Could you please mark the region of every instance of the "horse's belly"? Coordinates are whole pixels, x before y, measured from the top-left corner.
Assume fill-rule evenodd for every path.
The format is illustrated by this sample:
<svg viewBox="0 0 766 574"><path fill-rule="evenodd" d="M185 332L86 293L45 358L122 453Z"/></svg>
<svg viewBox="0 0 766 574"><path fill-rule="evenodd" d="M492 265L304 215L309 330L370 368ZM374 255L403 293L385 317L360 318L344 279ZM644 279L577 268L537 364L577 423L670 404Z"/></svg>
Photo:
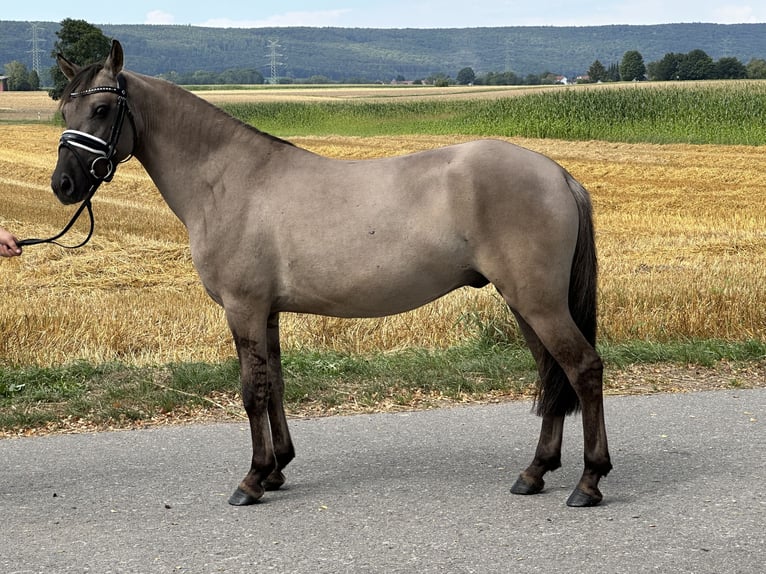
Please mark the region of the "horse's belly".
<svg viewBox="0 0 766 574"><path fill-rule="evenodd" d="M406 273L396 273L381 269L377 274L357 273L341 273L311 278L291 286L279 300L279 310L317 314L340 317L379 317L405 312L426 304L464 285L483 285L487 281L474 271L448 267L435 272L425 268Z"/></svg>

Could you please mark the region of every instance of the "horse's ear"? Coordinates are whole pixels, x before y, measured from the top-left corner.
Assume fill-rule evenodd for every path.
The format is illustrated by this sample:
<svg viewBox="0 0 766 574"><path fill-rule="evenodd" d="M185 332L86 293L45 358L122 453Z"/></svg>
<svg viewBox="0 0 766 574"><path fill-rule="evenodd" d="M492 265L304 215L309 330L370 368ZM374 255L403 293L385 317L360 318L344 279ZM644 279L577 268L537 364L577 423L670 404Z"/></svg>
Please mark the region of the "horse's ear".
<svg viewBox="0 0 766 574"><path fill-rule="evenodd" d="M58 65L62 72L68 80L72 80L80 69L80 67L66 59L63 55L59 53L56 58Z"/></svg>
<svg viewBox="0 0 766 574"><path fill-rule="evenodd" d="M111 50L104 64L104 68L115 77L122 71L124 58L123 57L123 50L121 44L116 40L112 40Z"/></svg>

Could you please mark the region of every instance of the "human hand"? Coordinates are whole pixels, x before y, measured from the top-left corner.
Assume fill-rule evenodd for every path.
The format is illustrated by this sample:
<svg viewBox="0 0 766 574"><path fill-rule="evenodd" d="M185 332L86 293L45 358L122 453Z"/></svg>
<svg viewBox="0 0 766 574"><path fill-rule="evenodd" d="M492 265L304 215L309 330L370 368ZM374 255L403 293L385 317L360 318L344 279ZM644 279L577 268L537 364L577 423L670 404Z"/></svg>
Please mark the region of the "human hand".
<svg viewBox="0 0 766 574"><path fill-rule="evenodd" d="M5 257L11 257L21 255L22 249L17 243L17 238L11 233L0 226L0 256Z"/></svg>

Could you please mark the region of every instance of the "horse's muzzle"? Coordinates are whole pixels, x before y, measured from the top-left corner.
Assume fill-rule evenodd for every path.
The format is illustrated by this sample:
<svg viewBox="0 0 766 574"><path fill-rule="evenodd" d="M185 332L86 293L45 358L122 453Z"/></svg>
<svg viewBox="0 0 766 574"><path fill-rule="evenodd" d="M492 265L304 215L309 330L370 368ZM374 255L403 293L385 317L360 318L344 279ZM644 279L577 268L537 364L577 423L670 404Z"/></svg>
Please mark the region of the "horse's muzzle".
<svg viewBox="0 0 766 574"><path fill-rule="evenodd" d="M51 180L51 186L54 193L61 203L67 205L79 202L80 198L76 197L75 188L75 184L72 178L67 172L59 174L55 172Z"/></svg>
<svg viewBox="0 0 766 574"><path fill-rule="evenodd" d="M60 202L65 205L77 203L91 196L103 179L96 176L88 166L93 165L104 158L98 154L92 161L89 157L83 157L83 153L61 145L59 149L58 162L51 178L51 186L54 193Z"/></svg>

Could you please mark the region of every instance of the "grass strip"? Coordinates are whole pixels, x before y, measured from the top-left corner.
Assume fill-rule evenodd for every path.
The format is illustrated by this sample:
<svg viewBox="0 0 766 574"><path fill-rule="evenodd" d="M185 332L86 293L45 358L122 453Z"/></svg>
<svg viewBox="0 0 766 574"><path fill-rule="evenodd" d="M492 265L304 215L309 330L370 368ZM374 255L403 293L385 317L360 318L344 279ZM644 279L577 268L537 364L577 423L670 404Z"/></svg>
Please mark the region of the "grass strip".
<svg viewBox="0 0 766 574"><path fill-rule="evenodd" d="M533 391L536 375L531 355L524 347L505 344L489 344L485 341L445 350L415 349L365 356L313 351L293 351L283 354L283 366L286 385L285 404L289 411L300 412L309 404L313 413L331 413L339 406L351 403L367 409L386 403L406 408L416 406L423 397L453 400L496 395L527 396ZM217 364L195 363L174 364L152 367L136 367L118 363L92 365L81 362L54 368L29 367L0 369L0 431L12 433L21 429L44 428L63 420L82 420L101 427L118 427L172 413L212 407L228 411L229 416L243 416L237 399L239 367L235 360ZM744 363L763 360L766 355L766 341L735 342L707 340L658 343L640 341L602 345L600 349L609 369L620 369L636 363L671 363L710 366L722 360Z"/></svg>

